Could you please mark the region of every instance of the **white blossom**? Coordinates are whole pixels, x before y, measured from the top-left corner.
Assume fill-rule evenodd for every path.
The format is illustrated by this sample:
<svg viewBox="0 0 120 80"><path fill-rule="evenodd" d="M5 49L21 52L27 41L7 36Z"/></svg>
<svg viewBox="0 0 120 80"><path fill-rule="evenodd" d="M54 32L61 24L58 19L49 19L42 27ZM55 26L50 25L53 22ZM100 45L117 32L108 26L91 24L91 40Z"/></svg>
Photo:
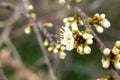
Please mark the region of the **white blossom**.
<svg viewBox="0 0 120 80"><path fill-rule="evenodd" d="M68 27L64 27L64 29L63 36L61 40L61 44L65 45L66 46L66 50L70 50L69 51L73 49L74 41L73 34L69 28Z"/></svg>

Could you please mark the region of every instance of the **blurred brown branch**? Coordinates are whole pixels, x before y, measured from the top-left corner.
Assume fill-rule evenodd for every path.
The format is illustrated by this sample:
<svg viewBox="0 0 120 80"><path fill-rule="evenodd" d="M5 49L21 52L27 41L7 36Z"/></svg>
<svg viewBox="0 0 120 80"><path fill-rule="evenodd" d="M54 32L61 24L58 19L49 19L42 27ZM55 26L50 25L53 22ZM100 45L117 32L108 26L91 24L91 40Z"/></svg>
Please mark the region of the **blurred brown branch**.
<svg viewBox="0 0 120 80"><path fill-rule="evenodd" d="M29 12L28 9L29 4L30 6L30 2L27 0L22 0L23 4L25 8L26 12L22 14L24 15L29 19L27 20L34 22L36 26L33 27L33 29L36 35L38 42L38 43L40 47L43 52L43 56L46 64L48 68L50 76L51 76L51 80L57 80L56 76L55 75L54 71L52 67L48 57L48 53L45 48L43 44L42 38L40 33L39 30L40 28L40 31L42 31L45 36L51 41L51 43L55 44L54 40L53 39L46 29L43 28L40 22L39 22L35 19L31 17L31 15L27 12ZM38 27L39 27L39 28L38 28Z"/></svg>
<svg viewBox="0 0 120 80"><path fill-rule="evenodd" d="M0 80L8 80L4 73L2 69L0 69Z"/></svg>
<svg viewBox="0 0 120 80"><path fill-rule="evenodd" d="M5 8L11 10L13 10L13 5L7 2L0 2L0 8Z"/></svg>
<svg viewBox="0 0 120 80"><path fill-rule="evenodd" d="M15 10L13 14L9 19L4 22L4 26L3 27L4 29L0 37L0 44L2 45L4 43L6 44L9 49L9 50L7 49L3 49L0 53L0 58L1 64L10 68L13 69L13 70L15 74L15 80L18 80L18 78L23 78L29 80L39 80L39 77L31 71L24 66L21 59L19 54L17 50L16 49L16 48L10 39L10 38L9 36L12 30L13 26L18 20L19 18L20 20L21 14L18 12L20 8L19 5L15 8ZM10 50L12 51L12 53L9 51ZM6 23L7 21L7 25Z"/></svg>
<svg viewBox="0 0 120 80"><path fill-rule="evenodd" d="M10 68L14 71L15 75L15 80L18 80L20 78L21 79L34 80L39 80L38 76L28 69L21 63L17 63L19 62L13 57L12 56L11 52L7 49L3 49L0 53L0 58L1 64L2 64Z"/></svg>
<svg viewBox="0 0 120 80"><path fill-rule="evenodd" d="M94 11L95 10L99 8L104 0L95 0L90 6L90 10Z"/></svg>

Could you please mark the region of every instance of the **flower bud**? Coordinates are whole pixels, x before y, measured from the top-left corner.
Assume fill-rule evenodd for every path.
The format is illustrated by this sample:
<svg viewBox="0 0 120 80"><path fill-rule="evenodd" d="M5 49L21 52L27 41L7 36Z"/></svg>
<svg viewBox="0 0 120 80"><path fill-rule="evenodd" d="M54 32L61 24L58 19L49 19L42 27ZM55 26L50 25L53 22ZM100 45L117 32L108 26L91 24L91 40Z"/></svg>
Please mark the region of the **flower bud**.
<svg viewBox="0 0 120 80"><path fill-rule="evenodd" d="M67 23L69 19L68 18L64 18L63 21L65 23Z"/></svg>
<svg viewBox="0 0 120 80"><path fill-rule="evenodd" d="M112 50L112 52L115 56L116 55L120 53L119 49L114 47Z"/></svg>
<svg viewBox="0 0 120 80"><path fill-rule="evenodd" d="M71 44L67 44L66 46L66 50L70 51L74 48L73 45L74 44L69 43Z"/></svg>
<svg viewBox="0 0 120 80"><path fill-rule="evenodd" d="M103 51L104 55L108 56L110 53L110 49L109 48L105 48Z"/></svg>
<svg viewBox="0 0 120 80"><path fill-rule="evenodd" d="M109 28L110 26L111 25L109 21L105 19L105 20L101 22L102 26L105 28Z"/></svg>
<svg viewBox="0 0 120 80"><path fill-rule="evenodd" d="M68 27L70 27L71 23L70 22L66 22L65 26Z"/></svg>
<svg viewBox="0 0 120 80"><path fill-rule="evenodd" d="M95 79L98 80L109 80L106 78L101 78L99 79Z"/></svg>
<svg viewBox="0 0 120 80"><path fill-rule="evenodd" d="M53 49L53 47L49 47L48 50L49 51L51 52Z"/></svg>
<svg viewBox="0 0 120 80"><path fill-rule="evenodd" d="M100 17L104 19L106 15L105 14L101 14Z"/></svg>
<svg viewBox="0 0 120 80"><path fill-rule="evenodd" d="M120 60L120 54L117 54L115 57L115 58L117 61Z"/></svg>
<svg viewBox="0 0 120 80"><path fill-rule="evenodd" d="M53 53L56 53L54 54L58 53L58 49L56 48L54 48L53 51Z"/></svg>
<svg viewBox="0 0 120 80"><path fill-rule="evenodd" d="M83 34L83 35L84 40L85 39L90 39L94 37L90 34L86 33Z"/></svg>
<svg viewBox="0 0 120 80"><path fill-rule="evenodd" d="M67 49L63 46L62 45L60 49L62 50L64 50Z"/></svg>
<svg viewBox="0 0 120 80"><path fill-rule="evenodd" d="M59 0L59 2L61 5L65 4L65 0Z"/></svg>
<svg viewBox="0 0 120 80"><path fill-rule="evenodd" d="M66 53L64 52L60 52L60 56L59 54L60 59L64 59L66 57Z"/></svg>
<svg viewBox="0 0 120 80"><path fill-rule="evenodd" d="M99 17L99 13L97 13L93 16Z"/></svg>
<svg viewBox="0 0 120 80"><path fill-rule="evenodd" d="M96 29L98 33L103 33L104 29L100 26L97 26Z"/></svg>
<svg viewBox="0 0 120 80"><path fill-rule="evenodd" d="M72 30L72 32L74 32L78 31L77 23L76 22L72 22L71 26Z"/></svg>
<svg viewBox="0 0 120 80"><path fill-rule="evenodd" d="M116 41L115 46L115 47L120 48L120 41Z"/></svg>
<svg viewBox="0 0 120 80"><path fill-rule="evenodd" d="M74 20L74 17L69 17L69 20L72 21Z"/></svg>
<svg viewBox="0 0 120 80"><path fill-rule="evenodd" d="M33 5L29 5L28 8L28 9L30 13L34 11L34 9Z"/></svg>
<svg viewBox="0 0 120 80"><path fill-rule="evenodd" d="M114 62L114 66L116 69L120 69L120 62Z"/></svg>
<svg viewBox="0 0 120 80"><path fill-rule="evenodd" d="M81 2L81 0L75 0L76 4L77 3Z"/></svg>
<svg viewBox="0 0 120 80"><path fill-rule="evenodd" d="M91 48L89 46L85 46L84 49L84 53L86 54L90 54L91 52Z"/></svg>
<svg viewBox="0 0 120 80"><path fill-rule="evenodd" d="M49 22L45 23L42 25L47 28L49 28L53 27L53 24Z"/></svg>
<svg viewBox="0 0 120 80"><path fill-rule="evenodd" d="M49 44L49 43L48 39L45 39L44 44L44 46L48 46Z"/></svg>
<svg viewBox="0 0 120 80"><path fill-rule="evenodd" d="M61 46L62 45L58 44L57 43L56 48L60 48Z"/></svg>
<svg viewBox="0 0 120 80"><path fill-rule="evenodd" d="M102 60L101 60L103 68L107 69L110 65L110 60L108 59L105 60L103 57Z"/></svg>
<svg viewBox="0 0 120 80"><path fill-rule="evenodd" d="M79 20L79 24L81 25L85 25L84 24L82 20Z"/></svg>
<svg viewBox="0 0 120 80"><path fill-rule="evenodd" d="M30 14L33 19L36 19L37 17L38 16L34 13L32 13Z"/></svg>
<svg viewBox="0 0 120 80"><path fill-rule="evenodd" d="M26 27L24 30L24 31L26 34L30 34L31 32L31 28L30 27Z"/></svg>
<svg viewBox="0 0 120 80"><path fill-rule="evenodd" d="M77 52L82 55L84 54L83 51L83 46L81 44L79 47L78 45Z"/></svg>
<svg viewBox="0 0 120 80"><path fill-rule="evenodd" d="M92 44L93 42L93 40L92 39L88 39L87 41L86 39L87 44Z"/></svg>

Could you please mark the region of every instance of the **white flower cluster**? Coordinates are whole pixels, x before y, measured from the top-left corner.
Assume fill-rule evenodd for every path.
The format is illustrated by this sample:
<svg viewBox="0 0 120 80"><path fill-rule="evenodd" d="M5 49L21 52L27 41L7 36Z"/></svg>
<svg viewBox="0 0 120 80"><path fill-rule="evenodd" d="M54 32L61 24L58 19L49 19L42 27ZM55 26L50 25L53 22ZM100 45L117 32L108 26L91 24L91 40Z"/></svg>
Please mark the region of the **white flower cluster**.
<svg viewBox="0 0 120 80"><path fill-rule="evenodd" d="M85 32L81 31L83 32L79 32L74 35L75 42L74 43L75 47L77 48L77 52L81 54L90 54L91 52L91 48L88 46L93 43L93 36L89 33Z"/></svg>
<svg viewBox="0 0 120 80"><path fill-rule="evenodd" d="M36 17L37 17L35 12L34 11L34 6L30 4L29 6L28 4L27 10L28 8L29 16L31 16L31 18L36 19ZM24 31L26 34L30 34L32 30L32 29L35 25L34 22L29 22L27 26L24 30Z"/></svg>
<svg viewBox="0 0 120 80"><path fill-rule="evenodd" d="M66 49L66 50L70 51L75 48L77 48L77 52L81 54L90 54L91 52L91 48L88 46L93 43L93 38L92 34L87 32L88 31L80 31L78 28L78 26L83 25L83 23L81 19L79 18L75 19L74 17L67 17L69 18L65 18L63 21L65 24L65 26L62 26L61 30L60 28L61 34L60 33L61 38L60 41L62 46L63 45L64 45Z"/></svg>
<svg viewBox="0 0 120 80"><path fill-rule="evenodd" d="M106 60L103 56L102 61L102 65L104 68L108 68L110 65L110 63L114 63L113 64L116 69L120 69L120 41L116 41L116 42L113 48L112 49L106 48L105 48L103 52L106 57Z"/></svg>
<svg viewBox="0 0 120 80"><path fill-rule="evenodd" d="M110 23L106 18L105 14L102 14L96 13L92 19L93 22L92 23L93 25L96 29L98 33L103 33L104 29L104 28L108 28L112 25Z"/></svg>
<svg viewBox="0 0 120 80"><path fill-rule="evenodd" d="M59 53L59 55L60 59L64 59L66 55L65 51L64 53L65 47L59 44L54 45L50 44L48 43L50 43L48 39L46 38L44 42L44 46L47 46L45 47L49 46L48 49L48 51L54 53L55 54Z"/></svg>

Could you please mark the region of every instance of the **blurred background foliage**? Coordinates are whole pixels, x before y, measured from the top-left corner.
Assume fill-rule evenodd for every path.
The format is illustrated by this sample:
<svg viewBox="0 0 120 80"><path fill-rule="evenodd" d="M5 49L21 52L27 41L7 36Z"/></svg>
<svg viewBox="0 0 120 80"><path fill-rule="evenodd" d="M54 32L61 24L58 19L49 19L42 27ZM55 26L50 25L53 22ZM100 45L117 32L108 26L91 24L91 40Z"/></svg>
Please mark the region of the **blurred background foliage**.
<svg viewBox="0 0 120 80"><path fill-rule="evenodd" d="M71 52L67 52L67 56L65 60L60 60L59 64L58 69L55 70L55 72L61 79L62 80L94 80L101 77L105 77L107 75L107 71L101 67L101 54L99 50L95 44L94 44L90 47L92 47L92 51L91 55L80 55L74 50ZM47 68L44 64L42 65L38 65L38 63L36 64L37 61L43 57L41 50L38 45L35 34L33 32L29 35L26 35L24 32L24 28L25 28L28 21L23 15L13 26L14 26L10 35L10 37L15 46L20 54L21 57L24 63L27 67L31 69L40 76L40 77L45 75L48 74ZM111 27L110 28L105 30L103 34L97 34L106 45L108 47L112 47L112 46L116 40L120 40L120 15L120 0L82 0L81 4L80 2L80 8L81 6L84 12L89 16L93 16L95 12L96 13L104 13L106 14L108 19L111 23ZM53 22L54 26L52 29L47 29L52 33L57 33L58 35L58 29L62 24L63 26L62 19L65 17L67 17L73 14L73 12L72 11L67 9L65 5L60 6L57 0L31 0L31 3L34 5L36 14L37 14L38 18L42 23L47 22ZM6 9L0 8L0 22L7 20L13 13L13 11L10 11ZM5 67L4 70L9 80L13 80L12 77L13 75L10 73L14 73L11 70ZM21 0L0 0L0 2L5 1L5 2L9 2L13 5L16 6L19 2L20 4ZM56 54L50 54L50 56L54 56ZM0 28L0 33L2 32L2 28ZM55 60L53 59L51 59L51 62ZM43 39L44 41L44 37L43 35Z"/></svg>

